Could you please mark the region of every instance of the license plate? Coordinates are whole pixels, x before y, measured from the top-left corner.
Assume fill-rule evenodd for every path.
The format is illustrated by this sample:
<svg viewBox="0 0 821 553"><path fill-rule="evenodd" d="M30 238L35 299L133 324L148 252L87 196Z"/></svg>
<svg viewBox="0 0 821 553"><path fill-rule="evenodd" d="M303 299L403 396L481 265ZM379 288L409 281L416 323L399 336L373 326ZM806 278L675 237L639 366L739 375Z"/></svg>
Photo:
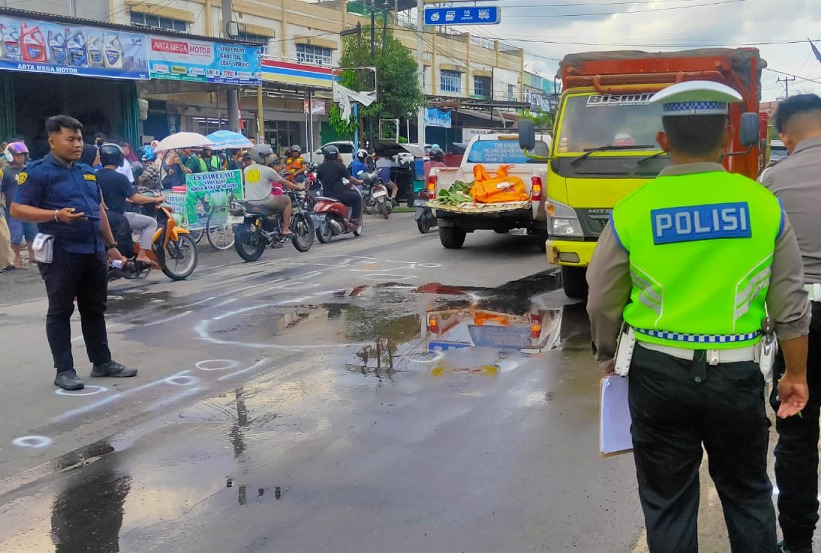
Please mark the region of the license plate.
<svg viewBox="0 0 821 553"><path fill-rule="evenodd" d="M316 223L320 224L325 222L325 216L323 215L312 215L312 220Z"/></svg>
<svg viewBox="0 0 821 553"><path fill-rule="evenodd" d="M382 197L387 195L387 192L383 190L381 191L376 191L373 193L373 197L376 198Z"/></svg>
<svg viewBox="0 0 821 553"><path fill-rule="evenodd" d="M228 215L226 221L226 225L240 224L244 222L244 217L240 216L238 216Z"/></svg>
<svg viewBox="0 0 821 553"><path fill-rule="evenodd" d="M416 199L415 201L414 199L414 207L427 207L427 201L425 200Z"/></svg>

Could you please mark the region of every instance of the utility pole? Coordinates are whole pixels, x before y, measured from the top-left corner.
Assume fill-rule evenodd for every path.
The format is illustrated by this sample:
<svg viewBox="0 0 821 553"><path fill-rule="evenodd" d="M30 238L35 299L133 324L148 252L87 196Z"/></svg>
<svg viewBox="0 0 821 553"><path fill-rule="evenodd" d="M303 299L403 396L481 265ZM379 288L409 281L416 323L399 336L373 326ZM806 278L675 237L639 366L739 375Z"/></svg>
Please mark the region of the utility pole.
<svg viewBox="0 0 821 553"><path fill-rule="evenodd" d="M786 77L780 78L782 77L777 78L777 82L779 83L783 82L785 86L785 98L789 98L789 82L796 81L795 77L790 78L785 76Z"/></svg>
<svg viewBox="0 0 821 553"><path fill-rule="evenodd" d="M236 132L240 132L240 117L238 101L238 87L231 86L227 91L227 113L229 130ZM230 26L233 21L233 17L232 0L221 0L222 8L223 36L227 38L232 38L229 30Z"/></svg>
<svg viewBox="0 0 821 553"><path fill-rule="evenodd" d="M418 85L424 97L425 90L424 75L424 62L423 58L424 54L423 44L424 0L417 0L417 18L416 22L417 44L417 59ZM420 147L424 147L425 141L425 103L418 109L417 116L417 133L418 143Z"/></svg>

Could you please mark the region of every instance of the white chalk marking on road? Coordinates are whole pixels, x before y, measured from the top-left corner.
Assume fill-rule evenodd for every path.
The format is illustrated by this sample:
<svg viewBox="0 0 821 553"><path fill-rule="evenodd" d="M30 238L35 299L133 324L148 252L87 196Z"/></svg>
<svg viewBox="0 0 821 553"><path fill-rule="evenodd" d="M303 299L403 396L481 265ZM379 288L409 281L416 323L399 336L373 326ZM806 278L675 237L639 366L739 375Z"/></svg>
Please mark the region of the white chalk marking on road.
<svg viewBox="0 0 821 553"><path fill-rule="evenodd" d="M296 280L291 282L283 284L277 287L279 289L286 290L294 288L315 288L321 285L318 283L306 283L301 280Z"/></svg>
<svg viewBox="0 0 821 553"><path fill-rule="evenodd" d="M30 448L41 448L49 445L53 442L51 439L45 436L29 435L31 436L25 436L14 439L11 443L16 446Z"/></svg>
<svg viewBox="0 0 821 553"><path fill-rule="evenodd" d="M191 307L203 304L203 303L207 303L218 298L220 296L212 296L202 300L201 300L197 302L189 304L188 307Z"/></svg>
<svg viewBox="0 0 821 553"><path fill-rule="evenodd" d="M280 305L284 305L294 303L300 303L314 298L313 294L312 296L305 296L283 301L278 304Z"/></svg>
<svg viewBox="0 0 821 553"><path fill-rule="evenodd" d="M168 377L162 381L172 385L179 386L186 386L197 383L201 380L196 377L188 375L182 375L178 376L174 375L176 376Z"/></svg>
<svg viewBox="0 0 821 553"><path fill-rule="evenodd" d="M239 362L235 360L225 359L212 359L199 361L195 365L196 368L203 371L218 371L227 370L235 368L239 365ZM209 366L213 364L217 366Z"/></svg>
<svg viewBox="0 0 821 553"><path fill-rule="evenodd" d="M108 388L102 386L90 385L86 385L83 390L77 391L69 391L59 388L55 390L55 394L65 396L81 397L95 395L104 392L108 391Z"/></svg>
<svg viewBox="0 0 821 553"><path fill-rule="evenodd" d="M118 394L110 395L88 405L72 410L67 411L51 420L55 422L66 420L78 415L92 411L102 406L132 395L136 393L164 383L168 383L167 380L177 377L183 376L188 374L191 370L185 370L165 379L156 380L123 392Z"/></svg>
<svg viewBox="0 0 821 553"><path fill-rule="evenodd" d="M189 310L182 313L176 315L152 322L140 325L145 327L149 326L153 326L167 323L174 320L181 318L193 312Z"/></svg>
<svg viewBox="0 0 821 553"><path fill-rule="evenodd" d="M163 398L145 408L144 411L152 411L161 407L170 405L197 393L200 391L201 387L196 387L192 388L189 388L175 394Z"/></svg>
<svg viewBox="0 0 821 553"><path fill-rule="evenodd" d="M218 378L218 381L222 381L255 369L267 364L270 360L269 358L265 358L250 366L230 374L223 375L222 377Z"/></svg>

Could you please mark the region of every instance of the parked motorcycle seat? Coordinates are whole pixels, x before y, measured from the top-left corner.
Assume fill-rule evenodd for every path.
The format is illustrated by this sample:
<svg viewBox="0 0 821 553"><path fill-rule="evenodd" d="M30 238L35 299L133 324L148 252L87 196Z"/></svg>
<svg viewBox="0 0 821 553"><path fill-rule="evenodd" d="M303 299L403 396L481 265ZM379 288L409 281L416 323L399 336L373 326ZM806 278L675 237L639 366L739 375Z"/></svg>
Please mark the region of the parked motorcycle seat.
<svg viewBox="0 0 821 553"><path fill-rule="evenodd" d="M253 213L259 214L265 216L272 215L279 212L272 208L267 206L259 205L249 201L242 201L241 204L248 212Z"/></svg>

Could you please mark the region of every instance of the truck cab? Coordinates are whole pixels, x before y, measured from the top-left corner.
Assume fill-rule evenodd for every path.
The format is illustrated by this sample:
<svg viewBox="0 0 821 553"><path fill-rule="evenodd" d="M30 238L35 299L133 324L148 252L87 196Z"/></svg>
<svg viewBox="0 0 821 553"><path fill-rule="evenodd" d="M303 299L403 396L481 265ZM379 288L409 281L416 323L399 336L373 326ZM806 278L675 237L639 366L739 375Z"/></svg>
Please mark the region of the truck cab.
<svg viewBox="0 0 821 553"><path fill-rule="evenodd" d="M546 183L547 258L549 262L560 266L564 291L568 297L580 299L587 295L586 272L598 239L609 220L612 209L621 199L657 175L672 159L657 146L656 135L662 129L661 106L649 102L654 94L672 84L686 80L711 80L733 87L743 96L743 102L731 106L730 121L736 132L723 162L728 169L755 179L758 173L758 103L760 99L760 72L766 65L754 48L708 49L661 53L629 52L595 52L567 55L560 65L563 89L555 119L553 139L547 160ZM754 145L741 137L742 115L753 111L755 120L745 117L745 131L752 129ZM530 147L533 131L520 121L520 144Z"/></svg>

